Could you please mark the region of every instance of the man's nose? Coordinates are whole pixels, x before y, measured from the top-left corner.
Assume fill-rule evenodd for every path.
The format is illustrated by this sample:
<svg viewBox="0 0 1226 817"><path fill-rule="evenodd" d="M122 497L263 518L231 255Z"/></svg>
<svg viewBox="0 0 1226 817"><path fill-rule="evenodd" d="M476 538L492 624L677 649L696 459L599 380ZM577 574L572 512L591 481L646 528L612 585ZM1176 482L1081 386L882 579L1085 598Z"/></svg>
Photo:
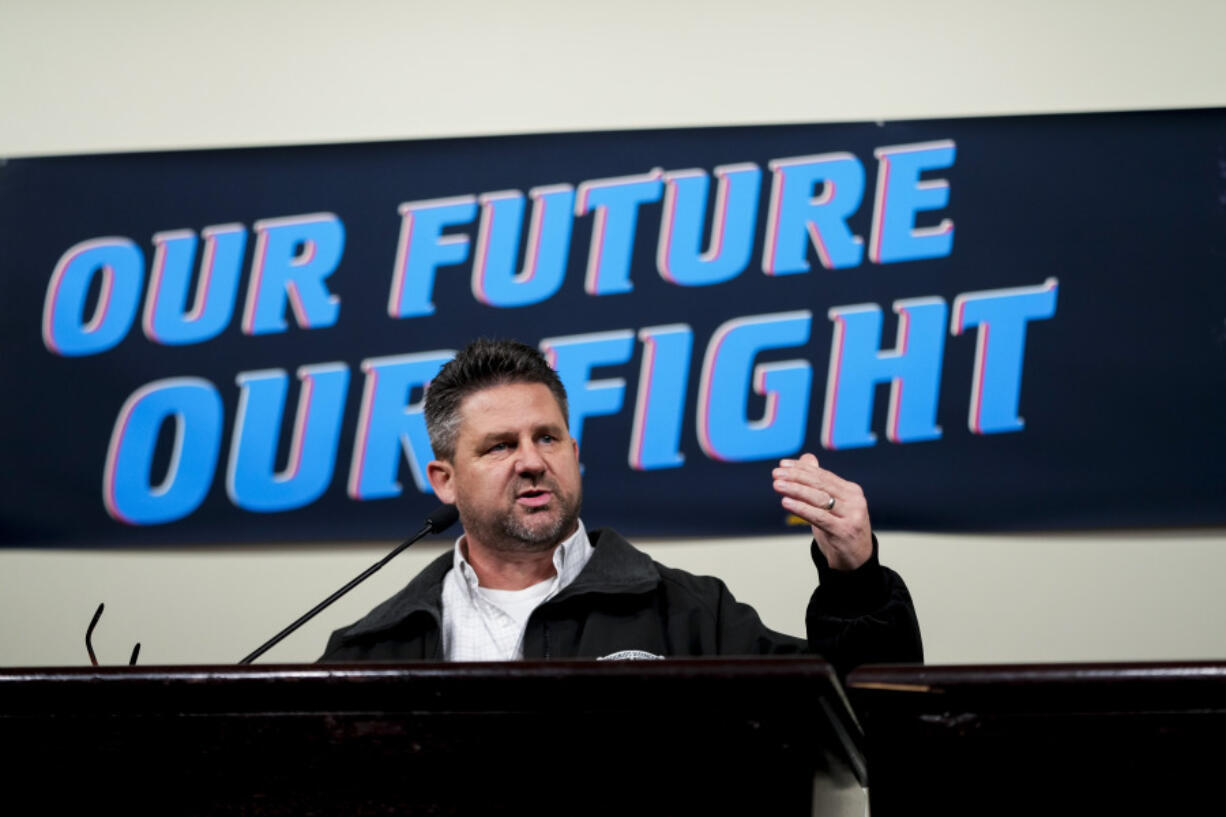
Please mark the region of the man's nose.
<svg viewBox="0 0 1226 817"><path fill-rule="evenodd" d="M519 447L518 451L519 455L516 461L516 471L520 474L538 474L544 471L546 467L545 462L534 443L530 442Z"/></svg>

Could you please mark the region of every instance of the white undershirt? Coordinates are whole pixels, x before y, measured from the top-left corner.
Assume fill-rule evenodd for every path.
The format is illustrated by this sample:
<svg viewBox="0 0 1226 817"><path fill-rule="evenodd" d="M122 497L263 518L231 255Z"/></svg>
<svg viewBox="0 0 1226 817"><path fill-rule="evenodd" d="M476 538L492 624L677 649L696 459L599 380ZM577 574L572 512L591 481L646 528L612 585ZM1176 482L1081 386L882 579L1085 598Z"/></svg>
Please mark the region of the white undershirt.
<svg viewBox="0 0 1226 817"><path fill-rule="evenodd" d="M523 639L528 619L536 608L567 586L578 576L594 551L580 520L576 532L554 550L553 559L556 575L522 590L499 590L480 586L476 573L463 554L463 535L455 542L453 569L445 575L442 596L444 657L450 661L484 661L515 660L523 657Z"/></svg>

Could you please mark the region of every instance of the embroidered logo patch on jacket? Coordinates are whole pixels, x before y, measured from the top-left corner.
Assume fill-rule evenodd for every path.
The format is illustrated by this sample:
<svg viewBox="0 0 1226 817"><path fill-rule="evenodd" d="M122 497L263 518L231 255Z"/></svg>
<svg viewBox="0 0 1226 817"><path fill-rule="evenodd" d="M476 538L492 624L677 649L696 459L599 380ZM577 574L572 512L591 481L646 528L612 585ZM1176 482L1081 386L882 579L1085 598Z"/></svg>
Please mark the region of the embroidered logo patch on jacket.
<svg viewBox="0 0 1226 817"><path fill-rule="evenodd" d="M641 650L623 650L595 659L600 661L611 660L663 660L664 656L655 654Z"/></svg>

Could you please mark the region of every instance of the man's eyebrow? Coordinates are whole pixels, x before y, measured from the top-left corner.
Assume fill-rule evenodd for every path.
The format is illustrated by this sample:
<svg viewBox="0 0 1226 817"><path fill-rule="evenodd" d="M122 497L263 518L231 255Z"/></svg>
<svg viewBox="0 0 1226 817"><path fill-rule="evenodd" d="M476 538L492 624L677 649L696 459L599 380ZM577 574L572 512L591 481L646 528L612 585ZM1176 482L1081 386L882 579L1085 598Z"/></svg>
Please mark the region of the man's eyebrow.
<svg viewBox="0 0 1226 817"><path fill-rule="evenodd" d="M490 431L475 439L475 445L482 447L498 442L518 438L519 430L509 428ZM557 437L565 433L565 424L550 422L545 422L532 427L532 434L550 433Z"/></svg>
<svg viewBox="0 0 1226 817"><path fill-rule="evenodd" d="M505 429L487 432L476 439L478 446L483 446L495 442L511 439L517 436L515 432L509 429Z"/></svg>

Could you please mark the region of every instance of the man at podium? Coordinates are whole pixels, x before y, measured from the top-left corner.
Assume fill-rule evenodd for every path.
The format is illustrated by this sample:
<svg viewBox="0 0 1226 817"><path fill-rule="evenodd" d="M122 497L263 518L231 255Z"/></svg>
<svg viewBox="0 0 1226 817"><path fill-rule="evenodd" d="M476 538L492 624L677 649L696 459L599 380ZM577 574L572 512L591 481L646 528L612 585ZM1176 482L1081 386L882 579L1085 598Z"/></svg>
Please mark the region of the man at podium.
<svg viewBox="0 0 1226 817"><path fill-rule="evenodd" d="M822 468L813 454L782 460L771 474L783 508L811 523L811 553L820 578L806 613L807 640L767 629L754 609L736 601L722 581L659 565L611 529L587 531L580 517L582 491L577 443L568 432L567 394L540 351L515 341L476 340L443 367L426 392L425 419L435 457L426 471L439 500L456 505L464 531L452 550L432 562L402 590L355 623L332 634L322 661L394 661L410 659L476 661L552 658L647 659L670 657L817 652L843 673L862 662L921 662L922 646L913 604L902 578L880 564L861 488Z"/></svg>

